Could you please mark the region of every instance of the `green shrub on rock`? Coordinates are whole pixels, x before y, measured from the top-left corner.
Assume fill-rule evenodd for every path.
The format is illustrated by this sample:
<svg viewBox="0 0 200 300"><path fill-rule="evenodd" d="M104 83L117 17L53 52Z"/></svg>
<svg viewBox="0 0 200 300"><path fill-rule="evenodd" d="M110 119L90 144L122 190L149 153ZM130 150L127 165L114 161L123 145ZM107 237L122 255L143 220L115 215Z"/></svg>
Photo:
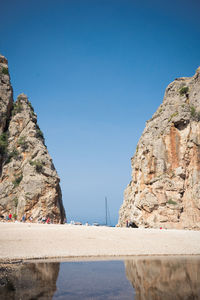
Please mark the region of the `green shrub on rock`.
<svg viewBox="0 0 200 300"><path fill-rule="evenodd" d="M8 141L8 137L7 133L2 133L0 136L0 155L5 155L3 154L7 153Z"/></svg>
<svg viewBox="0 0 200 300"><path fill-rule="evenodd" d="M176 202L171 199L169 199L167 203L172 205L176 205L178 203Z"/></svg>
<svg viewBox="0 0 200 300"><path fill-rule="evenodd" d="M34 109L30 101L28 101L28 105L33 112L34 112Z"/></svg>
<svg viewBox="0 0 200 300"><path fill-rule="evenodd" d="M189 87L185 86L183 87L179 90L180 95L182 96L187 94L189 90Z"/></svg>
<svg viewBox="0 0 200 300"><path fill-rule="evenodd" d="M18 203L18 198L16 196L13 200L15 206L17 209Z"/></svg>
<svg viewBox="0 0 200 300"><path fill-rule="evenodd" d="M2 70L2 72L4 75L8 75L9 73L8 68L3 67Z"/></svg>
<svg viewBox="0 0 200 300"><path fill-rule="evenodd" d="M12 159L13 158L18 159L19 155L19 153L17 149L16 148L12 148L14 149L9 153L8 154L5 162L6 164L10 162Z"/></svg>
<svg viewBox="0 0 200 300"><path fill-rule="evenodd" d="M196 108L193 106L191 106L190 109L190 113L192 118L197 121L200 121L200 111L196 111Z"/></svg>
<svg viewBox="0 0 200 300"><path fill-rule="evenodd" d="M168 122L171 122L172 118L173 118L178 115L178 112L174 112L170 117L168 120Z"/></svg>
<svg viewBox="0 0 200 300"><path fill-rule="evenodd" d="M42 131L38 128L36 130L36 137L39 138L40 138L44 140L44 136Z"/></svg>
<svg viewBox="0 0 200 300"><path fill-rule="evenodd" d="M16 115L18 113L22 112L23 108L21 103L17 102L18 103L14 103L12 112L12 116Z"/></svg>
<svg viewBox="0 0 200 300"><path fill-rule="evenodd" d="M22 173L20 176L14 178L16 179L12 182L15 188L16 187L19 185L23 178L23 177Z"/></svg>
<svg viewBox="0 0 200 300"><path fill-rule="evenodd" d="M190 109L191 116L194 117L196 116L196 110L194 106L191 106Z"/></svg>
<svg viewBox="0 0 200 300"><path fill-rule="evenodd" d="M18 143L18 144L22 149L24 152L28 147L28 145L25 137L23 136L19 138Z"/></svg>
<svg viewBox="0 0 200 300"><path fill-rule="evenodd" d="M35 166L36 171L39 173L41 173L43 170L43 163L41 161L37 160L34 161L30 160L29 162L31 166Z"/></svg>

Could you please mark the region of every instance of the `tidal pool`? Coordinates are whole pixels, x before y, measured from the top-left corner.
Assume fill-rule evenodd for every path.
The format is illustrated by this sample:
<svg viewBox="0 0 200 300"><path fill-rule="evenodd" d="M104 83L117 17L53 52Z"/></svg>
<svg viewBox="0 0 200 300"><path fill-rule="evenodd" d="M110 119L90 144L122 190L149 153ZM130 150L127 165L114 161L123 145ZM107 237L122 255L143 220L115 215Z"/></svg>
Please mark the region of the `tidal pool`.
<svg viewBox="0 0 200 300"><path fill-rule="evenodd" d="M114 299L157 300L200 299L200 256L194 256L190 257L138 257L122 260L110 261L54 262L44 262L17 264L0 264L0 299L20 299L24 300L43 299L67 299L71 300L86 299L90 300L94 299L98 300L103 299Z"/></svg>

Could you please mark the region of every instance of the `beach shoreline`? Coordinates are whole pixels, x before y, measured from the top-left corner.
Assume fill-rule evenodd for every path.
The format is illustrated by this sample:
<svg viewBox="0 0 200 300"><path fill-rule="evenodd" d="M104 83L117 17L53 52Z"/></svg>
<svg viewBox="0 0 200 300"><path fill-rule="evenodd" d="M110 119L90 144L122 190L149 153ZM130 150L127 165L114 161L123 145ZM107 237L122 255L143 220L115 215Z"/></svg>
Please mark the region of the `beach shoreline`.
<svg viewBox="0 0 200 300"><path fill-rule="evenodd" d="M177 256L200 255L200 231L185 230L145 229L140 228L136 229L133 228L103 227L71 225L67 224L63 225L46 224L24 223L2 223L0 225L0 262L30 261L51 260L67 261L72 260L92 260L123 259L135 256Z"/></svg>

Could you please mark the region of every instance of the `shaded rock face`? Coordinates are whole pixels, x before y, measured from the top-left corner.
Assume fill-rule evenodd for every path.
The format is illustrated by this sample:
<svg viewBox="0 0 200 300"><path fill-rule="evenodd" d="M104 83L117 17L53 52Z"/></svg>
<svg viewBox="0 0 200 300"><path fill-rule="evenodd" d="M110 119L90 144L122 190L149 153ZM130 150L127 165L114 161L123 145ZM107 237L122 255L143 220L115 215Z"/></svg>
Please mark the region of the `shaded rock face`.
<svg viewBox="0 0 200 300"><path fill-rule="evenodd" d="M2 78L6 77L0 87L0 91L3 90L0 100L3 105L3 112L7 111L7 120L0 119L0 127L2 131L0 138L1 161L0 168L1 173L0 182L0 215L5 216L11 213L17 215L17 219L20 220L25 213L26 218L32 217L34 222L43 217L48 217L53 221L57 223L63 221L65 217L65 213L62 201L62 197L59 182L60 181L50 156L44 143L44 137L37 123L37 117L26 95L22 94L18 96L17 101L13 104L12 91L8 75L1 74ZM0 56L0 62L5 60ZM9 95L6 96L6 87ZM7 80L5 88L4 81Z"/></svg>
<svg viewBox="0 0 200 300"><path fill-rule="evenodd" d="M0 134L2 134L6 128L7 124L7 120L9 119L12 106L13 102L13 92L12 87L10 83L10 78L8 68L8 63L5 57L4 57L0 55Z"/></svg>
<svg viewBox="0 0 200 300"><path fill-rule="evenodd" d="M1 136L3 132L7 130L8 124L8 120L9 120L12 107L13 103L13 92L12 87L10 83L10 78L8 68L8 64L6 58L0 55L0 134ZM4 141L3 140L1 145L0 143L0 170L1 172L1 167L3 160ZM1 139L4 139L3 135Z"/></svg>
<svg viewBox="0 0 200 300"><path fill-rule="evenodd" d="M143 259L138 259L125 261L126 276L132 285L135 290L135 300L155 300L153 299L161 300L166 299L164 300L193 299L200 299L200 260L193 257L191 258L168 258L167 257L160 259L161 258L155 259L151 258Z"/></svg>
<svg viewBox="0 0 200 300"><path fill-rule="evenodd" d="M59 272L60 263L37 263L35 264L31 263L21 265L2 265L0 268L0 298L3 299L52 299L54 294L56 291L56 284Z"/></svg>
<svg viewBox="0 0 200 300"><path fill-rule="evenodd" d="M200 229L200 68L198 68L194 76L190 78L181 78L177 79L168 86L165 93L163 102L150 120L146 123L146 127L139 141L135 154L132 159L132 179L125 191L123 204L119 212L119 226L125 226L127 220L134 223L139 227L190 229Z"/></svg>

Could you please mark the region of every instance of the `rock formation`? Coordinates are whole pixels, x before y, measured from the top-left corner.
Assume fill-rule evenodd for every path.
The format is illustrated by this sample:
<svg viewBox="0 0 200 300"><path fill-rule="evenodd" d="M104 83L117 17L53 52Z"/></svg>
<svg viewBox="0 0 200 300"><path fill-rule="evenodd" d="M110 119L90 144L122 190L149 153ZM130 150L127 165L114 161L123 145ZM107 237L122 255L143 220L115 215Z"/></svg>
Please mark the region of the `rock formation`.
<svg viewBox="0 0 200 300"><path fill-rule="evenodd" d="M13 104L13 94L12 87L11 87L9 74L7 61L6 58L0 55L0 66L1 70L0 75L0 133L1 135L4 131L6 127L8 120L10 116L10 112Z"/></svg>
<svg viewBox="0 0 200 300"><path fill-rule="evenodd" d="M62 197L59 182L60 181L50 156L44 143L44 137L37 123L37 117L26 95L23 94L19 95L15 103L13 101L13 96L8 69L7 61L4 56L0 56L0 216L5 217L11 212L16 219L20 220L25 213L27 220L30 216L34 222L43 217L48 217L53 221L62 223L65 217L65 213L62 201Z"/></svg>
<svg viewBox="0 0 200 300"><path fill-rule="evenodd" d="M146 127L138 143L135 154L132 159L132 179L130 183L127 187L124 194L124 201L119 213L119 226L125 226L127 220L138 227L190 229L200 229L200 66L193 77L176 79L166 89L163 102L150 120L146 122Z"/></svg>
<svg viewBox="0 0 200 300"><path fill-rule="evenodd" d="M174 258L166 257L161 258L145 258L147 259L138 258L134 260L130 260L123 262L125 263L126 275L135 290L135 300L155 300L153 299L161 300L166 299L164 300L195 299L200 299L200 288L199 284L200 280L200 262L199 258L192 257L186 258L176 257Z"/></svg>

